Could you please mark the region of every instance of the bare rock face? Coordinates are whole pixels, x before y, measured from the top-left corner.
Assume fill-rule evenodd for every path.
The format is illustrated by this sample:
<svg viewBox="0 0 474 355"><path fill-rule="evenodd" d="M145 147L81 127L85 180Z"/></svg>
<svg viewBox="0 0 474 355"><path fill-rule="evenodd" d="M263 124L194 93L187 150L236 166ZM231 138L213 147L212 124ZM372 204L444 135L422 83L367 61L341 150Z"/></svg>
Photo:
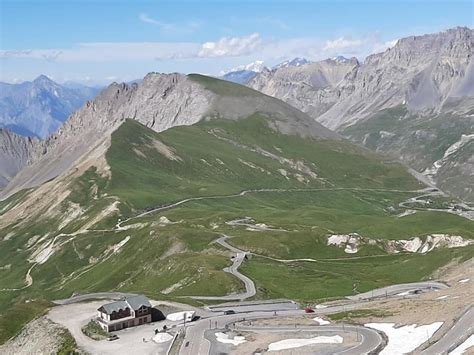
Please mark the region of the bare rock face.
<svg viewBox="0 0 474 355"><path fill-rule="evenodd" d="M371 55L361 65L357 60L345 61L327 60L295 67L284 68L258 74L247 85L251 87L281 99L306 112L328 128L335 129L350 125L375 112L402 104L406 104L411 112L419 112L427 114L441 111L448 102L459 98L474 96L474 70L472 62L474 47L474 30L467 28L455 28L441 33L410 37L399 40L395 46L382 53Z"/></svg>
<svg viewBox="0 0 474 355"><path fill-rule="evenodd" d="M277 68L271 71L265 71L257 75L247 85L268 95L276 97L307 113L313 117L317 117L325 112L336 103L340 95L336 88L342 81L348 75L360 65L355 57L351 59L343 61L330 59L324 61L299 65L301 66L285 66Z"/></svg>
<svg viewBox="0 0 474 355"><path fill-rule="evenodd" d="M22 136L18 135L7 129L0 129L0 190L4 188L15 175L22 169L30 163L41 154L42 146L41 142L37 139Z"/></svg>
<svg viewBox="0 0 474 355"><path fill-rule="evenodd" d="M232 83L200 76L188 76L180 74L167 74L149 73L140 84L113 84L103 91L92 101L87 102L82 108L70 116L60 129L41 143L42 152L26 159L26 167L19 172L2 192L0 197L4 198L21 189L37 186L62 174L72 167L79 159L100 146L107 137L127 119L133 119L158 132L180 125L192 125L205 118L217 118L236 119L248 116L256 112L266 113L273 117L273 127L284 133L307 135L315 137L336 137L336 135L313 120L305 114L279 100L272 98L250 89Z"/></svg>

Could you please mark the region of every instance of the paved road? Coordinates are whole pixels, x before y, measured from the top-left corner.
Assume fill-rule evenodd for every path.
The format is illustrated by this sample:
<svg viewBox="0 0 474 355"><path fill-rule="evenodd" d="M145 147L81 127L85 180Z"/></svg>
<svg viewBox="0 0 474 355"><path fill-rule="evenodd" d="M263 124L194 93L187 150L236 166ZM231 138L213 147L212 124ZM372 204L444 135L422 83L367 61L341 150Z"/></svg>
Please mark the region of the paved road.
<svg viewBox="0 0 474 355"><path fill-rule="evenodd" d="M428 201L422 198L429 197L436 197L438 196L443 197L448 196L443 192L436 188L427 188L419 191L419 192L424 194L418 196L409 198L404 201L399 203L399 207L408 209L417 210L431 211L436 212L444 212L454 214L466 218L470 220L474 220L474 209L468 205L463 203L459 203L458 205L462 206L462 210L453 206L443 209L439 208L419 207L413 205L417 203L420 203L426 206Z"/></svg>
<svg viewBox="0 0 474 355"><path fill-rule="evenodd" d="M223 236L216 240L215 242L235 253L236 253L232 265L223 269L223 271L230 273L240 279L244 283L246 291L242 293L238 294L234 294L225 296L190 296L190 298L201 300L243 300L252 297L256 294L256 290L254 282L249 278L238 271L238 269L242 263L245 259L247 253L239 249L228 244L225 240L231 237L223 235Z"/></svg>
<svg viewBox="0 0 474 355"><path fill-rule="evenodd" d="M419 282L402 284L394 285L386 287L373 290L368 292L362 293L352 296L348 296L347 299L356 301L363 300L368 300L376 298L390 296L394 296L407 292L424 291L444 289L450 287L443 283L434 281L426 281L424 282Z"/></svg>
<svg viewBox="0 0 474 355"><path fill-rule="evenodd" d="M234 329L245 331L258 332L302 332L300 331L318 333L318 336L333 335L342 335L345 333L356 333L356 339L360 339L360 343L348 349L342 349L333 354L343 354L348 355L352 354L356 355L374 353L377 349L381 349L385 344L385 340L381 334L376 330L360 326L344 324L336 324L338 325L312 326L298 326L297 328L286 326L258 327L250 326L239 326Z"/></svg>
<svg viewBox="0 0 474 355"><path fill-rule="evenodd" d="M205 355L212 354L211 349L211 343L205 337L205 332L210 329L221 331L231 324L239 322L243 320L253 320L265 318L270 318L274 316L274 311L255 311L244 314L242 313L238 314L218 316L193 322L186 330L186 335L179 354L190 355ZM342 354L356 354L367 353L376 349L384 346L384 339L377 331L368 328L348 325L349 329L362 335L361 342L357 347L349 349ZM337 325L329 326L316 326L309 327L299 327L296 329L306 330L310 330L323 335L329 331L341 333L346 329L346 325ZM337 313L349 309L347 306L334 306L319 310L313 314ZM277 317L301 316L306 313L302 310L289 310L287 311L278 311ZM284 329L279 329L275 327L267 327L254 328L247 330L272 331L287 331ZM351 309L358 308L355 304ZM258 305L254 307L258 310ZM244 330L241 326L238 328ZM288 328L294 331L294 328Z"/></svg>
<svg viewBox="0 0 474 355"><path fill-rule="evenodd" d="M245 318L246 320L251 319L257 319L271 317L274 311L268 312L255 311L250 313L244 314L225 315L217 316L207 319L202 319L192 323L187 327L184 341L180 351L180 355L209 355L211 343L204 337L206 330L215 328L216 332L225 329L226 325L241 321ZM305 311L299 310L292 310L288 311L283 311L279 312L280 316L285 316L303 315Z"/></svg>
<svg viewBox="0 0 474 355"><path fill-rule="evenodd" d="M273 231L282 232L286 232L288 231L280 228L274 228L267 226L263 224L259 224L249 223L254 221L251 217L246 217L238 219L234 220L225 222L225 224L232 226L243 226L249 228L253 230L264 231Z"/></svg>
<svg viewBox="0 0 474 355"><path fill-rule="evenodd" d="M274 317L274 311L280 317L301 316L305 314L303 310L295 309L298 305L283 299L273 301L250 301L234 304L229 303L210 307L203 312L201 319L188 324L185 337L180 354L199 355L209 355L211 348L211 343L205 337L206 330L212 329L216 331L224 330L228 325L242 321L243 319L250 320ZM363 327L346 325L342 329L342 325L320 326L307 326L308 330L323 335L328 332L339 333L343 331L354 331L362 335L362 341L353 348L342 350L341 354L354 354L367 353L383 347L385 340L377 331ZM441 353L458 345L474 331L472 321L474 314L472 306L441 339L426 350L425 354ZM422 282L410 284L396 285L385 288L373 290L374 298L386 295L387 288L394 292L387 292L389 297L408 290L446 288L445 284L434 282ZM325 308L315 309L315 315L335 313L362 308L366 307L372 295L372 291L366 296L353 299L353 303L329 306ZM120 298L131 294L116 292L102 292L75 296L68 299L54 301L55 303L65 305L100 298ZM288 331L280 328L271 327L263 329L252 329L263 331ZM238 313L230 315L224 315L222 310L233 309ZM221 241L225 243L225 236ZM299 330L307 327L298 327Z"/></svg>
<svg viewBox="0 0 474 355"><path fill-rule="evenodd" d="M274 312L269 308L263 308L267 311L262 311L262 304L257 303L252 305L249 301L245 313L238 313L233 315L221 316L216 316L200 320L194 323L187 329L185 339L180 354L197 355L209 355L211 344L205 337L205 331L211 328L217 331L225 329L225 325L241 321L244 317L246 320L272 317ZM437 282L428 281L415 283L396 285L374 290L364 294L350 297L353 302L348 304L329 306L325 308L315 309L315 315L336 313L363 308L367 306L372 298L376 298L384 296L395 296L400 293L409 291L443 289L448 287L447 285ZM377 342L375 334L364 336L366 327L361 327L365 330L360 332L363 336L363 340L361 344L355 348L348 349L344 354L360 354L362 350L370 348L383 348L385 340L381 336ZM290 310L280 311L276 309L279 317L292 316L302 316L305 312L301 310ZM446 343L456 344L460 337L453 340L454 336L448 336ZM272 307L278 307L278 303L274 303ZM463 320L460 326L465 326ZM228 304L226 308L232 309ZM467 315L464 319L470 319ZM455 330L453 334L457 334ZM184 345L188 342L188 346Z"/></svg>
<svg viewBox="0 0 474 355"><path fill-rule="evenodd" d="M434 354L447 354L462 343L470 336L474 333L474 307L470 306L454 324L439 340L421 352L421 354L427 355Z"/></svg>
<svg viewBox="0 0 474 355"><path fill-rule="evenodd" d="M283 300L251 301L246 301L235 303L225 303L217 305L208 306L205 308L212 312L223 312L228 310L232 310L238 313L246 313L254 311L257 306L259 311L276 311L295 310L300 309L299 305L294 301L282 299Z"/></svg>
<svg viewBox="0 0 474 355"><path fill-rule="evenodd" d="M56 300L52 302L58 305L64 305L76 303L86 301L100 299L120 299L126 297L133 296L137 295L132 293L112 292L100 292L96 293L92 293L80 295L69 297L71 298Z"/></svg>

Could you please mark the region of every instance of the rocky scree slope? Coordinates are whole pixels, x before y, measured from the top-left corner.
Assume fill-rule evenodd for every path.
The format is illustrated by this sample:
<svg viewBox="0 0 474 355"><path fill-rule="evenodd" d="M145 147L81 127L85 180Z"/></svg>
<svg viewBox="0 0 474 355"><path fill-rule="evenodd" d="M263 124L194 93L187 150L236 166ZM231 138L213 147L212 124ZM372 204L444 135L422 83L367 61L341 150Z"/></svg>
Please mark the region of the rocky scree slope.
<svg viewBox="0 0 474 355"><path fill-rule="evenodd" d="M332 59L328 59L320 62L306 63L299 66L282 66L270 71L265 71L256 75L248 84L248 86L267 94L281 99L307 113L313 117L317 117L328 110L339 98L337 93L331 92L331 88L335 87L351 72L358 67L359 63L356 58L345 61L340 61Z"/></svg>
<svg viewBox="0 0 474 355"><path fill-rule="evenodd" d="M94 159L102 153L90 154L96 149L103 149L110 134L128 118L134 119L157 132L176 126L194 124L203 119L221 118L230 119L237 119L249 116L257 112L269 115L271 127L283 133L315 137L338 137L337 135L314 121L307 115L281 101L245 87L224 81L197 75L165 74L149 73L140 84L113 84L103 91L92 101L87 103L70 117L57 132L42 142L42 155L35 154L34 159L11 180L0 196L4 198L22 189L37 186L65 172L83 157L85 159Z"/></svg>

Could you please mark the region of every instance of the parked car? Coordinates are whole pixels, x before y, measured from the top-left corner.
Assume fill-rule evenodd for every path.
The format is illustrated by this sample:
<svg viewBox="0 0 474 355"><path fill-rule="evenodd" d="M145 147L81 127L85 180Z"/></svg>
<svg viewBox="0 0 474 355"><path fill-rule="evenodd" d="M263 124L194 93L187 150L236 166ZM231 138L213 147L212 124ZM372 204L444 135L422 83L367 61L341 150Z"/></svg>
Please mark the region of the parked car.
<svg viewBox="0 0 474 355"><path fill-rule="evenodd" d="M311 307L307 307L304 309L305 313L314 313L314 311Z"/></svg>
<svg viewBox="0 0 474 355"><path fill-rule="evenodd" d="M224 310L224 315L232 315L236 313L234 310L226 310L225 312Z"/></svg>
<svg viewBox="0 0 474 355"><path fill-rule="evenodd" d="M108 341L112 341L117 340L119 339L118 335L114 334L110 335L107 339Z"/></svg>

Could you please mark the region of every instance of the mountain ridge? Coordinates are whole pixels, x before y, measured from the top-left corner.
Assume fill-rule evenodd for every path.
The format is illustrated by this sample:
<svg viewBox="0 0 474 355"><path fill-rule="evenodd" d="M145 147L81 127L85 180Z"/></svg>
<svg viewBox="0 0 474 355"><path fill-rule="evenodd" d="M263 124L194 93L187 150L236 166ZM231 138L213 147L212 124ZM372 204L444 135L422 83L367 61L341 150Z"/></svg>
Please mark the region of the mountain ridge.
<svg viewBox="0 0 474 355"><path fill-rule="evenodd" d="M42 142L43 153L16 175L1 193L2 199L21 189L36 186L55 177L68 170L79 157L83 156L123 123L126 118L134 119L157 132L179 125L190 125L207 118L220 117L235 119L248 116L256 112L272 113L273 128L292 134L310 135L325 137L338 137L334 133L313 121L308 116L294 108L276 99L262 94L256 91L227 82L198 75L168 74L149 73L140 84L112 84L98 95L95 100L88 102L65 122L60 129ZM285 113L290 113L295 120L290 123L286 118Z"/></svg>

